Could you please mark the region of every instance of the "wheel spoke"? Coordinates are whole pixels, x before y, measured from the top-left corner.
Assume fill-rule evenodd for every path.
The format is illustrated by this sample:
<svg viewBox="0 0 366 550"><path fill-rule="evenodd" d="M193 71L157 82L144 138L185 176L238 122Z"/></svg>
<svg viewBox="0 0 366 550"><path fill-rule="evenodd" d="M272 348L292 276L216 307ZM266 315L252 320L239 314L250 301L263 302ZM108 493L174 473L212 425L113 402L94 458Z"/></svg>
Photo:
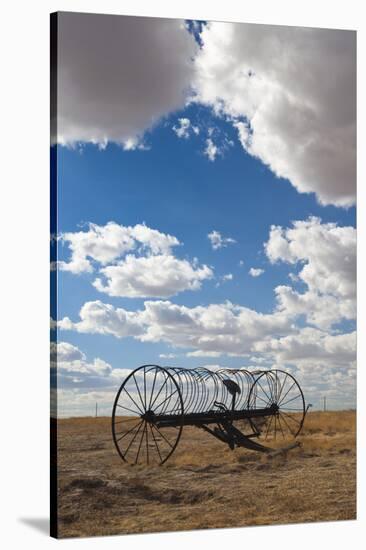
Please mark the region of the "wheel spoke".
<svg viewBox="0 0 366 550"><path fill-rule="evenodd" d="M141 428L142 424L142 421L141 424L138 429L134 436L130 442L123 456L125 457L123 458L125 458L128 452L131 447L132 444L135 440Z"/></svg>
<svg viewBox="0 0 366 550"><path fill-rule="evenodd" d="M169 399L171 399L171 398L174 394L178 392L178 389L175 390L158 405L155 408L155 413L161 406L161 405Z"/></svg>
<svg viewBox="0 0 366 550"><path fill-rule="evenodd" d="M144 409L146 412L146 370L144 366Z"/></svg>
<svg viewBox="0 0 366 550"><path fill-rule="evenodd" d="M276 430L277 422L277 415L274 415L275 419L274 435L274 439L276 440L276 436L277 428Z"/></svg>
<svg viewBox="0 0 366 550"><path fill-rule="evenodd" d="M136 417L132 417L131 416L127 417L124 417L124 419L119 421L115 421L114 423L115 425L128 422L135 421L136 419Z"/></svg>
<svg viewBox="0 0 366 550"><path fill-rule="evenodd" d="M148 439L148 424L146 423L146 445L147 461L147 465L149 465L149 453L148 444L149 446Z"/></svg>
<svg viewBox="0 0 366 550"><path fill-rule="evenodd" d="M256 398L260 399L262 401L267 405L268 403L269 402L265 400L258 395L256 395Z"/></svg>
<svg viewBox="0 0 366 550"><path fill-rule="evenodd" d="M146 412L146 408L142 399L139 387L138 386L136 379L134 374L133 373L133 378L139 395L142 405L144 412Z"/></svg>
<svg viewBox="0 0 366 550"><path fill-rule="evenodd" d="M267 397L269 402L273 401L271 399L263 388L259 381L259 378L257 381L258 384L261 388L264 393Z"/></svg>
<svg viewBox="0 0 366 550"><path fill-rule="evenodd" d="M121 432L124 434L119 438L116 440L119 441L129 434L130 433L135 429L138 428L136 427L144 421L142 420L140 420L135 426L126 432ZM119 435L118 433L117 435Z"/></svg>
<svg viewBox="0 0 366 550"><path fill-rule="evenodd" d="M126 407L122 405L118 404L117 405L117 406L124 409L134 413L139 416L139 413L137 411L133 411L133 410Z"/></svg>
<svg viewBox="0 0 366 550"><path fill-rule="evenodd" d="M164 382L160 388L159 391L151 405L151 409L153 408L154 404L155 403L163 388L167 383L168 378L166 378Z"/></svg>
<svg viewBox="0 0 366 550"><path fill-rule="evenodd" d="M155 368L155 372L154 379L152 389L150 396L149 405L149 411L151 408L151 403L154 391L156 379L158 370L156 369Z"/></svg>
<svg viewBox="0 0 366 550"><path fill-rule="evenodd" d="M285 438L285 437L282 427L280 420L280 416L278 416L278 421L281 431L283 438L284 440Z"/></svg>
<svg viewBox="0 0 366 550"><path fill-rule="evenodd" d="M295 380L293 383L287 391L280 402L277 404L279 405L281 404L292 388L296 383Z"/></svg>
<svg viewBox="0 0 366 550"><path fill-rule="evenodd" d="M164 435L157 427L154 423L153 426L168 444L172 449L173 447L173 446Z"/></svg>
<svg viewBox="0 0 366 550"><path fill-rule="evenodd" d="M295 400L296 398L297 400L300 396L301 399L301 396L299 392L297 395L283 403L283 405L287 404Z"/></svg>
<svg viewBox="0 0 366 550"><path fill-rule="evenodd" d="M274 416L271 416L269 421L267 425L267 429L265 437L265 439L266 441L269 433L269 429L272 423L273 417Z"/></svg>
<svg viewBox="0 0 366 550"><path fill-rule="evenodd" d="M288 376L285 376L282 384L281 387L278 398L278 402L280 400L282 393L283 390L285 386L288 379Z"/></svg>
<svg viewBox="0 0 366 550"><path fill-rule="evenodd" d="M150 429L155 445L156 448L159 456L161 462L163 460L161 456L159 448L153 431L151 425L149 425Z"/></svg>
<svg viewBox="0 0 366 550"><path fill-rule="evenodd" d="M135 405L139 410L142 415L144 412L139 406L136 402L132 397L126 388L124 388L124 390Z"/></svg>
<svg viewBox="0 0 366 550"><path fill-rule="evenodd" d="M274 391L275 397L275 403L277 403L278 399L278 378L277 371L275 371L275 383L274 381L275 389L275 393Z"/></svg>
<svg viewBox="0 0 366 550"><path fill-rule="evenodd" d="M283 412L281 413L290 419L294 422L295 422L300 425L301 425L301 421L300 423L297 419L295 419L290 415L289 415L286 413Z"/></svg>
<svg viewBox="0 0 366 550"><path fill-rule="evenodd" d="M296 434L293 432L291 428L287 422L285 418L282 418L282 419L286 425L288 429L292 435L294 438ZM282 414L280 413L279 413L280 415Z"/></svg>
<svg viewBox="0 0 366 550"><path fill-rule="evenodd" d="M144 428L142 432L142 433L138 450L137 455L135 460L135 464L137 464L141 448L144 436L144 435L146 428L146 421L144 424Z"/></svg>

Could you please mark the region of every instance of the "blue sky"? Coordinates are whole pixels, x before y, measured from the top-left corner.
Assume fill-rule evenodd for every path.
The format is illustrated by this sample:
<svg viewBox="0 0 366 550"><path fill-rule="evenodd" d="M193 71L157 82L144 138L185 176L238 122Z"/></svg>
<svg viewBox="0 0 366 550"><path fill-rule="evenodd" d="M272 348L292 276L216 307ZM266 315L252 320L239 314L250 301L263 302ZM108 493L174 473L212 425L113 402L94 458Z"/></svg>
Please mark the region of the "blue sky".
<svg viewBox="0 0 366 550"><path fill-rule="evenodd" d="M57 341L66 345L60 352L59 388L65 392L65 401L60 414L87 414L93 399L100 399L107 415L110 396L124 377L121 369L132 369L144 363L172 364L189 368L209 364L231 367L254 366L253 359L268 366L281 364L303 377L313 400L319 400L324 391L330 399L340 390L334 385L347 378L344 404L354 405L354 385L349 385L349 355L334 368L332 354L327 360L319 352L319 365L309 366L306 356L283 355L294 333L301 339L305 328L311 330L312 345L320 349L326 337L351 334L356 328L353 314L341 312L342 297L348 300L353 275L341 266L347 280L337 280L329 289L324 282L329 274L324 270L343 262L348 245L348 232L355 228L356 212L354 204L340 205L349 199L349 191L343 193L340 184L334 197L331 180L328 185L323 167L319 165L319 189L315 172L311 193L299 192L307 173L289 160L286 173L286 159L293 149L295 158L302 143L287 141L286 157L277 165L260 145L242 141L237 123L249 120L246 111L234 113L225 95L229 87L222 92L223 99L208 100L205 86L201 83L201 90L194 101L156 117L155 122L130 134L133 141L113 137L83 139L63 138L63 144L57 146L58 166L58 295L57 320L70 319L73 327L60 324ZM89 325L87 329L78 327L79 313L84 304L97 301L128 312L142 312L146 301L167 301L182 308L207 308L214 304L230 303L259 314L273 315L279 309L275 289L281 286L290 288L296 296L334 300L336 311L331 320L311 319L312 301L302 310L295 310L292 302L281 310L288 323L287 328L273 329L274 345L267 333L248 343L248 350L233 350L233 355L212 346L211 355L195 357L186 354L202 349L196 345L183 344L173 334L150 337L146 340L139 336L117 337ZM126 228L141 224L177 239L180 244L171 248L169 254L179 261L185 260L193 270L205 267L212 272L200 280L195 290L183 289L169 296L129 296L121 290L118 296L96 289L92 284L103 268L127 261L124 252L103 264L90 254L91 269L71 272L67 266L71 259L71 241L61 236L89 231L89 222L103 228L109 221ZM294 221L305 222L312 222L286 237L290 252L281 252L279 236L271 233L271 226L279 226L284 231L291 230ZM325 244L317 256L306 232L318 231ZM214 249L208 234L217 231L221 238L234 240ZM97 358L109 366L101 370L101 384L91 366ZM135 258L148 257L151 252L136 252L136 248L129 251ZM255 277L250 274L250 268L264 270ZM80 403L77 398L80 393L91 396ZM215 148L211 160L208 151L209 141ZM310 266L310 275L300 275L306 265ZM176 131L188 124L186 135ZM270 252L265 246L269 241L273 244ZM338 234L336 228L349 228ZM314 156L314 164L323 162ZM78 403L72 407L72 395ZM223 333L231 333L226 326Z"/></svg>

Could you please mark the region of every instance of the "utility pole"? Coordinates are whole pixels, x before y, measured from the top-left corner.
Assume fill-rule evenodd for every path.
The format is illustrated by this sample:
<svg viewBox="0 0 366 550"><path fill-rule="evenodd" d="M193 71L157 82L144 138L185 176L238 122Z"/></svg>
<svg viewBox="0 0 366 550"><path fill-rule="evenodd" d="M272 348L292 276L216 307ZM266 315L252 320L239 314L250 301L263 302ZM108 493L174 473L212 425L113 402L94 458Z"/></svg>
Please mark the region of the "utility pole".
<svg viewBox="0 0 366 550"><path fill-rule="evenodd" d="M96 419L98 415L98 405L96 401L95 415Z"/></svg>
<svg viewBox="0 0 366 550"><path fill-rule="evenodd" d="M326 411L326 396L324 396L323 399L323 409L325 413Z"/></svg>

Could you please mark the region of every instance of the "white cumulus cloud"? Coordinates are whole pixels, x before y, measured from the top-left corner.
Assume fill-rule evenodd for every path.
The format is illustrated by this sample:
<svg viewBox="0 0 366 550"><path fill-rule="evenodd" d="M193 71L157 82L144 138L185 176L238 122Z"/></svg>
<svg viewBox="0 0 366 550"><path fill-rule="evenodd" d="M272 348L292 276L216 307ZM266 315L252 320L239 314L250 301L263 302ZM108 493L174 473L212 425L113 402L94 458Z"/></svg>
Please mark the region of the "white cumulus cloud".
<svg viewBox="0 0 366 550"><path fill-rule="evenodd" d="M212 107L217 114L226 117L237 130L239 139L245 151L261 160L278 176L289 179L300 193L315 192L320 203L347 206L355 204L356 176L356 33L351 31L212 22L205 26L201 34L203 45L195 59L196 72L195 79L196 101Z"/></svg>
<svg viewBox="0 0 366 550"><path fill-rule="evenodd" d="M290 335L280 338L275 338L260 342L255 345L256 352L273 352L278 364L291 364L311 366L315 363L327 365L334 368L337 366L346 366L350 367L355 361L356 346L356 332L340 334L330 334L311 327L305 327L295 334Z"/></svg>
<svg viewBox="0 0 366 550"><path fill-rule="evenodd" d="M275 289L279 310L305 315L310 323L320 327L325 328L344 319L354 319L356 315L356 229L350 226L341 227L334 223L322 223L319 218L312 217L307 220L294 222L291 228L283 228L279 226L272 226L270 232L269 239L265 245L265 251L269 259L273 263L281 261L293 265L298 264L301 268L295 279L304 282L308 290L301 293L288 286L281 285Z"/></svg>
<svg viewBox="0 0 366 550"><path fill-rule="evenodd" d="M213 277L213 272L208 266L196 267L186 260L180 260L171 255L157 255L146 257L136 257L128 254L125 259L117 265L108 266L99 270L106 280L105 285L100 277L93 282L96 289L111 296L128 297L169 297L185 290L196 290L200 289L202 281Z"/></svg>
<svg viewBox="0 0 366 550"><path fill-rule="evenodd" d="M62 233L59 237L61 241L67 245L71 253L71 258L69 262L62 261L58 263L59 270L68 271L73 273L92 272L93 268L91 259L103 265L113 262L125 254L140 247L145 251L154 254L169 254L172 248L180 244L176 237L161 232L150 228L143 224L138 224L134 226L125 226L109 221L106 225L102 226L89 222L87 231L70 232Z"/></svg>
<svg viewBox="0 0 366 550"><path fill-rule="evenodd" d="M236 242L237 241L232 238L228 237L223 237L221 233L218 231L214 230L207 235L207 236L210 241L212 248L215 250L225 247L226 247L230 244L235 244Z"/></svg>
<svg viewBox="0 0 366 550"><path fill-rule="evenodd" d="M57 322L60 329L87 333L110 334L118 338L132 336L139 340L147 342L163 342L175 347L190 348L204 352L212 352L241 355L249 352L256 342L278 335L283 336L293 332L291 320L288 315L281 312L266 314L259 313L251 309L235 305L229 302L222 304L212 304L205 306L188 307L175 304L169 301L145 301L143 310L130 311L97 301L85 303L79 313L80 321L74 322L67 317Z"/></svg>
<svg viewBox="0 0 366 550"><path fill-rule="evenodd" d="M213 162L216 158L216 157L220 152L219 148L215 144L211 138L206 139L206 146L204 151L204 155L207 156L209 160Z"/></svg>
<svg viewBox="0 0 366 550"><path fill-rule="evenodd" d="M178 124L173 126L172 128L175 133L176 133L177 137L181 138L188 139L193 132L197 136L200 132L199 127L197 126L192 125L190 119L186 118L179 118L178 120Z"/></svg>
<svg viewBox="0 0 366 550"><path fill-rule="evenodd" d="M111 296L128 297L156 297L165 298L186 290L196 290L200 289L202 281L213 277L213 272L211 268L205 265L199 266L196 258L191 262L185 259L179 259L172 255L172 248L180 244L176 237L150 228L143 224L138 224L134 226L125 226L110 222L103 226L89 224L88 229L84 231L62 233L59 240L68 245L71 255L69 261L58 261L58 268L62 271L69 271L75 274L86 272L93 272L98 266L98 275L92 284L98 291L106 293Z"/></svg>
<svg viewBox="0 0 366 550"><path fill-rule="evenodd" d="M254 277L258 277L264 273L264 269L258 268L252 268L254 267L250 268L249 272L248 272L250 276Z"/></svg>

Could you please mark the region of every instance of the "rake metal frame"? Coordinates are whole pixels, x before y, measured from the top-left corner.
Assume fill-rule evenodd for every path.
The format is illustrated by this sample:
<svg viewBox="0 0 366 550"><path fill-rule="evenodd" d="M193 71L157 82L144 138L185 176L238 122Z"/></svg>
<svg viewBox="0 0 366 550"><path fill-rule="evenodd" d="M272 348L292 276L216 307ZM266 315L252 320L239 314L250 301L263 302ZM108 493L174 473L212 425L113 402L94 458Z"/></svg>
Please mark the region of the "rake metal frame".
<svg viewBox="0 0 366 550"><path fill-rule="evenodd" d="M282 434L285 443L287 436L294 439L301 431L309 405L305 408L305 402L302 390L293 376L287 372L279 370L250 372L243 369L222 369L213 371L203 368L189 370L180 368L165 368L155 365L145 365L131 372L121 386L115 400L112 417L112 427L113 439L119 454L124 461L138 464L142 462L163 464L171 455L177 446L184 426L192 426L202 429L222 442L228 445L230 449L241 447L264 453L273 452L273 448L253 439L267 439L268 435L274 433L274 439ZM243 433L234 423L246 420L246 426L250 427L249 433ZM283 448L293 448L296 443ZM126 410L129 416L119 416L118 413L126 415ZM133 425L127 423L134 421Z"/></svg>

